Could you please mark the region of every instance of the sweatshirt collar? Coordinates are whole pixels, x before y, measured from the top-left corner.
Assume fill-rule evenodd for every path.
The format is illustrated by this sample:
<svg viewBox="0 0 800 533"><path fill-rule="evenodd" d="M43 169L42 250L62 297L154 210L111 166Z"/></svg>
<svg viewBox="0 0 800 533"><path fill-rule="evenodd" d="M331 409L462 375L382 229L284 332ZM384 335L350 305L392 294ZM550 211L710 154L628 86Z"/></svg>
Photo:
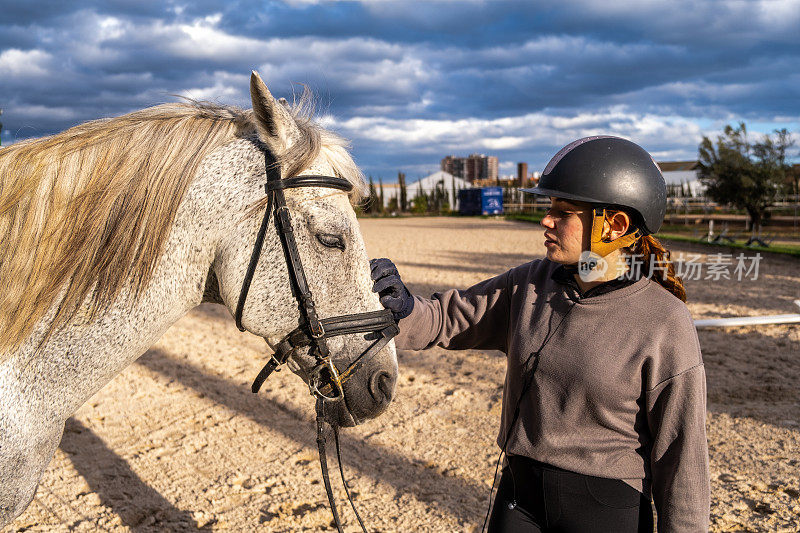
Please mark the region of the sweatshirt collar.
<svg viewBox="0 0 800 533"><path fill-rule="evenodd" d="M577 272L577 267L570 265L560 265L552 271L551 278L558 283L574 289L581 299L594 297L612 292L621 288L634 284L639 279L631 279L626 276L622 278L615 278L602 283L589 289L583 294L574 276Z"/></svg>

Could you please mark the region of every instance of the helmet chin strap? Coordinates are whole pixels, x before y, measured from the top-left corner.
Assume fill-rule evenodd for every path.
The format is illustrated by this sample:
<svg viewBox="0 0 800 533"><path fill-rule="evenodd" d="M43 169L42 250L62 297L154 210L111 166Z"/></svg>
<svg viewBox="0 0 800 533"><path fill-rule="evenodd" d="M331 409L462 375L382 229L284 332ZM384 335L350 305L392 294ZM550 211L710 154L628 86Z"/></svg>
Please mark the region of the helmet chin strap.
<svg viewBox="0 0 800 533"><path fill-rule="evenodd" d="M606 241L602 239L602 234L604 222L606 218L606 208L594 208L590 241L590 251L602 257L605 257L617 249L629 246L635 242L642 235L638 228L632 233L624 235L612 241Z"/></svg>

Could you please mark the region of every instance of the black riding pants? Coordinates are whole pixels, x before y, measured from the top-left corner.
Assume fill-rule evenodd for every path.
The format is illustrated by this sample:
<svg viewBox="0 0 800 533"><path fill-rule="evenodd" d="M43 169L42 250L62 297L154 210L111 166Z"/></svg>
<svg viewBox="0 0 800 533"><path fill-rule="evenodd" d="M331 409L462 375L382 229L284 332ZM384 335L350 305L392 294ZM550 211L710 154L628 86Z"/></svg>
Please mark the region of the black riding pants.
<svg viewBox="0 0 800 533"><path fill-rule="evenodd" d="M582 533L603 532L626 533L653 532L653 517L650 501L637 490L619 480L583 475L554 467L520 456L509 456L507 465L503 470L489 524L488 533Z"/></svg>

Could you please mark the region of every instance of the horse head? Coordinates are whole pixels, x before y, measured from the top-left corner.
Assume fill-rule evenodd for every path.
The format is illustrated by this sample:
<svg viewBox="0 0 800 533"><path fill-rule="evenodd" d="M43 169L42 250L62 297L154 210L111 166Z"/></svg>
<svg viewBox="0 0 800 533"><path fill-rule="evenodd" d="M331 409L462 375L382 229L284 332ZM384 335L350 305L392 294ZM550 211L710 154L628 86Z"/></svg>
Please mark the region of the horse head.
<svg viewBox="0 0 800 533"><path fill-rule="evenodd" d="M370 329L340 327L336 336L326 332L322 341L329 356L328 368L320 368L320 357L309 322L308 299L312 306L311 313L333 331L331 317L376 317L383 309L371 288L368 257L352 204L364 191L364 182L342 140L304 117L300 106L292 108L273 97L259 76L253 72L250 86L256 137L252 140L264 154L254 173L249 173L243 212L231 217L231 225L220 242L213 265L221 298L242 328L265 339L278 357L287 357L291 369L317 392L328 384L324 396L336 398L325 402L328 422L346 426L355 425L384 411L393 397L397 376L396 354L393 343L378 338L385 322ZM280 186L285 208L281 214L289 222L283 230L291 233L291 245L281 242L279 221L264 186L270 170L275 181L324 176L329 181L317 183L312 179L300 180L303 186ZM305 297L297 279L298 262L310 298ZM297 337L305 341L294 347L287 347L288 340ZM253 252L262 231L263 244ZM325 381L320 381L320 371L324 372Z"/></svg>

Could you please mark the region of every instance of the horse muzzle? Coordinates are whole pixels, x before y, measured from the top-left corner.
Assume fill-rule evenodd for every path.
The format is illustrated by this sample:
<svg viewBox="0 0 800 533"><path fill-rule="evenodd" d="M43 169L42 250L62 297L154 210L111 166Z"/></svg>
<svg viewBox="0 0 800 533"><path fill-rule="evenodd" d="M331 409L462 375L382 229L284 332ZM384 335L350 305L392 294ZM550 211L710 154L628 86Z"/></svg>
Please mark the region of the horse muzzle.
<svg viewBox="0 0 800 533"><path fill-rule="evenodd" d="M385 358L395 361L393 346L385 346L377 360L360 368L357 379L353 379L356 373L346 373L352 366L340 373L335 362L329 358L318 360L310 371L301 373L306 381L312 396L326 403L325 418L329 423L344 427L354 426L368 419L375 418L386 410L394 396L398 373L396 365L387 365Z"/></svg>

